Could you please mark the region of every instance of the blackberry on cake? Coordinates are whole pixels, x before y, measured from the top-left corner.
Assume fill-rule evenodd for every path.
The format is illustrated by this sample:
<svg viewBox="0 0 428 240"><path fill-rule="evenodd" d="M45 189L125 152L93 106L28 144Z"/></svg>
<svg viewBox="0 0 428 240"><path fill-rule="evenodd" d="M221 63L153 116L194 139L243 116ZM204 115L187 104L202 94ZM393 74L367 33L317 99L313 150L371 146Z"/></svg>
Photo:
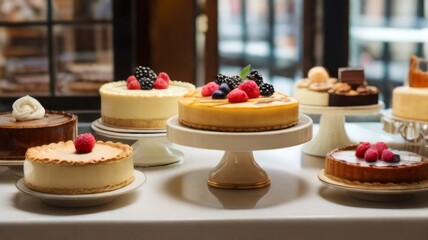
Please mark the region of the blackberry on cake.
<svg viewBox="0 0 428 240"><path fill-rule="evenodd" d="M273 94L275 91L273 85L269 83L263 83L259 85L260 95L267 97L273 95Z"/></svg>
<svg viewBox="0 0 428 240"><path fill-rule="evenodd" d="M261 74L256 70L252 70L250 73L250 74L247 75L247 79L249 79L254 81L260 86L263 82L263 78Z"/></svg>
<svg viewBox="0 0 428 240"><path fill-rule="evenodd" d="M135 71L135 74L134 74L137 79L147 78L151 80L153 83L156 80L157 76L156 74L150 67L138 66Z"/></svg>
<svg viewBox="0 0 428 240"><path fill-rule="evenodd" d="M224 83L228 84L231 89L235 89L241 82L241 78L237 75L232 76L228 76L223 74L218 74L215 79L214 82L220 85L223 83Z"/></svg>
<svg viewBox="0 0 428 240"><path fill-rule="evenodd" d="M149 90L153 89L153 82L148 78L144 77L142 78L137 78L142 90Z"/></svg>

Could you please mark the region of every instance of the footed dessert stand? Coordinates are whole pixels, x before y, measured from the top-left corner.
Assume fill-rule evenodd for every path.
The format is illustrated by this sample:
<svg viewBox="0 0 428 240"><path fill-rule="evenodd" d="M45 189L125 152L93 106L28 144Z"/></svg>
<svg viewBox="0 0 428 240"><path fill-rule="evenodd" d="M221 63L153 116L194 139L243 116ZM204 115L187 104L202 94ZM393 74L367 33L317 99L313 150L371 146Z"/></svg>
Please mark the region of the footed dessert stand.
<svg viewBox="0 0 428 240"><path fill-rule="evenodd" d="M99 135L110 139L129 140L137 140L132 145L134 152L134 166L141 167L151 167L168 165L181 162L183 159L183 153L173 148L172 144L166 138L166 130L146 130L126 129L116 128L104 125L100 119L94 121L91 125L92 130Z"/></svg>
<svg viewBox="0 0 428 240"><path fill-rule="evenodd" d="M266 187L271 183L267 173L256 163L253 155L253 151L258 150L263 150L280 148L294 146L309 141L312 136L312 120L306 115L300 114L300 120L298 124L290 128L278 130L257 132L220 132L194 129L180 124L177 116L170 118L167 122L167 138L171 141L178 144L193 147L220 150L225 150L224 154L218 165L209 173L208 179L208 183L211 187L234 189L250 189Z"/></svg>
<svg viewBox="0 0 428 240"><path fill-rule="evenodd" d="M377 114L383 107L383 103L379 102L378 104L374 105L360 106L338 107L300 105L299 108L302 113L309 114L321 114L318 133L312 140L304 145L302 151L309 155L323 157L330 151L335 148L353 143L346 132L345 125L345 116L350 115Z"/></svg>
<svg viewBox="0 0 428 240"><path fill-rule="evenodd" d="M388 133L395 134L399 134L402 138L406 144L405 149L411 151L416 152L421 155L427 156L428 152L428 121L424 121L404 118L398 117L393 115L392 109L386 109L381 112L382 116L381 120L383 124L383 130Z"/></svg>

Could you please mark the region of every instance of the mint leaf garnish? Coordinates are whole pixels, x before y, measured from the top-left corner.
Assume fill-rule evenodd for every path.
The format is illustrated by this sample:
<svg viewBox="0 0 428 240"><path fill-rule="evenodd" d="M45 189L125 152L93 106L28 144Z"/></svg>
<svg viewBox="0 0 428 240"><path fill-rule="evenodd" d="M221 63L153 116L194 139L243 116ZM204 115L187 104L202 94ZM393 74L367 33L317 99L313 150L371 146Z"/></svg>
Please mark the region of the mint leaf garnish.
<svg viewBox="0 0 428 240"><path fill-rule="evenodd" d="M248 64L247 66L242 69L239 75L239 76L241 79L245 79L248 74L250 73L251 69L251 64Z"/></svg>

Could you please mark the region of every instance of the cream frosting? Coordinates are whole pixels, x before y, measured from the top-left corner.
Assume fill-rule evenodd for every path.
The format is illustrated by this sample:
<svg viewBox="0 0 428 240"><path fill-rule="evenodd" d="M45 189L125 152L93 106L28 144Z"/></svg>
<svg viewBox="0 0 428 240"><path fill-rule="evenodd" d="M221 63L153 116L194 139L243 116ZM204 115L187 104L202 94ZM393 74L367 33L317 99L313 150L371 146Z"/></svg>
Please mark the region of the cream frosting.
<svg viewBox="0 0 428 240"><path fill-rule="evenodd" d="M18 99L13 103L12 107L13 109L12 114L14 118L18 121L25 121L43 118L45 114L45 110L38 100L28 95Z"/></svg>

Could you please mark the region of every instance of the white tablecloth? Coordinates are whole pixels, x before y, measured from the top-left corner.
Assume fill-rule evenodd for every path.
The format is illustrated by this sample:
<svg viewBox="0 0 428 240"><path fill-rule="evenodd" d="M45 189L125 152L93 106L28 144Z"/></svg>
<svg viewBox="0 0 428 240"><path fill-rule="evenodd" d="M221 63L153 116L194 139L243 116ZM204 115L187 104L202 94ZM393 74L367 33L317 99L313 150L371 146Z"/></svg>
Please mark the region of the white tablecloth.
<svg viewBox="0 0 428 240"><path fill-rule="evenodd" d="M247 239L396 239L428 239L428 192L415 194L409 200L390 202L373 202L360 200L349 196L347 192L324 186L317 178L317 174L323 167L323 159L308 156L301 153L301 145L282 149L254 152L254 157L259 164L269 175L272 181L271 187L255 190L227 190L215 189L207 186L206 179L209 172L219 161L223 151L206 150L174 145L185 154L184 162L177 165L153 168L136 168L145 173L147 180L144 185L131 194L125 195L105 205L87 208L65 208L49 206L37 199L23 194L17 190L14 184L19 178L4 167L0 167L0 239ZM373 124L347 124L346 129L353 139L393 139L382 133L380 123Z"/></svg>

